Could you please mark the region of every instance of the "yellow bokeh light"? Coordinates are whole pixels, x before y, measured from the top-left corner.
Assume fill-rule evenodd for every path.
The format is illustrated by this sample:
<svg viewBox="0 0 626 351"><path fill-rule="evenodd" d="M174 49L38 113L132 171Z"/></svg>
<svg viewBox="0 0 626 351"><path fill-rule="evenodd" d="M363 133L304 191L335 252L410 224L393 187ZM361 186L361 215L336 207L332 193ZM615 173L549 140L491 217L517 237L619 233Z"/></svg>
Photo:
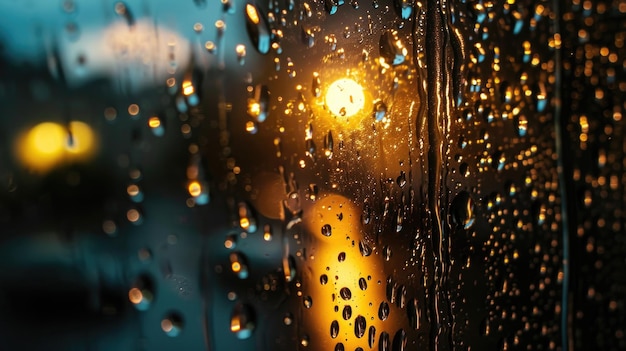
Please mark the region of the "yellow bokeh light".
<svg viewBox="0 0 626 351"><path fill-rule="evenodd" d="M201 184L197 181L193 181L189 183L188 188L189 194L194 197L201 195L202 191L202 189Z"/></svg>
<svg viewBox="0 0 626 351"><path fill-rule="evenodd" d="M46 172L66 161L68 161L84 159L92 155L95 150L96 138L90 126L82 122L73 121L64 126L58 123L46 122L41 123L33 127L27 131L18 139L16 147L18 160L31 171Z"/></svg>
<svg viewBox="0 0 626 351"><path fill-rule="evenodd" d="M153 116L155 117L151 117L148 121L148 124L150 128L157 128L161 126L161 122L159 118L160 117Z"/></svg>
<svg viewBox="0 0 626 351"><path fill-rule="evenodd" d="M354 115L363 109L365 102L365 96L363 91L363 87L353 80L348 78L342 78L333 82L328 88L325 98L326 105L332 114L341 117L348 117Z"/></svg>
<svg viewBox="0 0 626 351"><path fill-rule="evenodd" d="M183 94L186 96L192 95L195 91L195 90L191 82L192 81L184 81L182 85L183 90Z"/></svg>
<svg viewBox="0 0 626 351"><path fill-rule="evenodd" d="M252 4L247 4L246 6L246 10L247 16L254 24L258 24L260 22L260 18L255 6L251 5Z"/></svg>
<svg viewBox="0 0 626 351"><path fill-rule="evenodd" d="M238 262L233 262L231 265L232 271L236 273L238 273L241 269L241 264Z"/></svg>

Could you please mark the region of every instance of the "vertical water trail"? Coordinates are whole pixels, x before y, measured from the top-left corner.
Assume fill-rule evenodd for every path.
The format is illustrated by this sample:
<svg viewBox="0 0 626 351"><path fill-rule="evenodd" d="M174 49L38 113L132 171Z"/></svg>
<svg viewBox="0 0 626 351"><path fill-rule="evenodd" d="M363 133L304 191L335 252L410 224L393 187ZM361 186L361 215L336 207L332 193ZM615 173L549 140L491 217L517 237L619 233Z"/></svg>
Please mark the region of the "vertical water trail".
<svg viewBox="0 0 626 351"><path fill-rule="evenodd" d="M450 81L449 72L446 68L448 61L446 56L445 5L445 0L427 1L426 14L426 63L428 68L427 73L427 112L428 134L428 199L432 230L432 245L434 257L434 278L429 287L429 294L430 298L429 309L435 321L431 326L431 350L448 350L452 349L451 340L451 320L450 305L448 296L447 279L449 268L449 259L448 250L449 244L447 228L442 221L445 217L447 200L445 185L445 164L444 159L445 133L448 127L448 121L450 112L449 99Z"/></svg>
<svg viewBox="0 0 626 351"><path fill-rule="evenodd" d="M571 163L564 160L565 156L564 141L567 137L567 130L565 127L568 121L563 119L561 90L562 86L562 60L561 45L555 46L555 76L554 99L555 146L557 154L557 168L561 201L562 235L562 256L563 278L561 300L562 311L561 312L561 350L573 350L573 338L571 326L572 319L570 306L571 302L569 289L570 285L570 234L573 238L576 233L570 233L569 221L573 219L572 213L573 209L569 204L568 194L573 193L572 185L568 182L567 175L571 174ZM560 22L562 19L560 11L559 0L553 0L552 4L555 14L555 18L553 24L554 35L560 35Z"/></svg>

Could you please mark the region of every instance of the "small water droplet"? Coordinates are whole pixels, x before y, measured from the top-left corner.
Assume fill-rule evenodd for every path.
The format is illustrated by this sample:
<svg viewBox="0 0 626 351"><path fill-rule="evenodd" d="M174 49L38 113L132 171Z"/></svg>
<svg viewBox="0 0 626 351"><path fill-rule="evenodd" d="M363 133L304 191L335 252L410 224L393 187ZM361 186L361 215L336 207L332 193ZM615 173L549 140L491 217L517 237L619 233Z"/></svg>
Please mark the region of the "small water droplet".
<svg viewBox="0 0 626 351"><path fill-rule="evenodd" d="M322 274L320 277L320 281L321 285L326 285L328 282L328 276L326 274Z"/></svg>
<svg viewBox="0 0 626 351"><path fill-rule="evenodd" d="M249 274L247 260L243 254L239 252L231 252L229 256L230 264L232 272L236 274L238 278L243 279L248 278Z"/></svg>
<svg viewBox="0 0 626 351"><path fill-rule="evenodd" d="M340 252L338 256L338 261L340 262L344 262L346 258L346 256L345 252Z"/></svg>
<svg viewBox="0 0 626 351"><path fill-rule="evenodd" d="M183 322L182 318L179 314L175 313L169 313L161 322L161 327L168 337L175 337L179 335L182 331L183 326Z"/></svg>
<svg viewBox="0 0 626 351"><path fill-rule="evenodd" d="M339 332L339 325L338 321L334 320L331 322L330 331L330 335L333 339L337 337Z"/></svg>
<svg viewBox="0 0 626 351"><path fill-rule="evenodd" d="M332 235L332 228L330 224L326 224L322 226L321 231L322 235L326 236L328 237Z"/></svg>
<svg viewBox="0 0 626 351"><path fill-rule="evenodd" d="M312 298L309 296L305 296L303 300L304 307L308 309L312 307L312 302L313 304Z"/></svg>

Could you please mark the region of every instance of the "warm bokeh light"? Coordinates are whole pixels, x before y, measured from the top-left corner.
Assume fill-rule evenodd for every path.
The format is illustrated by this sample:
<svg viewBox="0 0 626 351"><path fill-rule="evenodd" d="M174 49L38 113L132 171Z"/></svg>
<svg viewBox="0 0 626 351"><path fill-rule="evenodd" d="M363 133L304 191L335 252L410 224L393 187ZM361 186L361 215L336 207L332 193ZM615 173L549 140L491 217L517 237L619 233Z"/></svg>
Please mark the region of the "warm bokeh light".
<svg viewBox="0 0 626 351"><path fill-rule="evenodd" d="M357 113L363 109L365 102L363 87L353 80L348 78L342 78L335 81L328 87L325 98L326 105L331 113L336 116L343 117L348 117Z"/></svg>
<svg viewBox="0 0 626 351"><path fill-rule="evenodd" d="M46 122L40 123L24 133L18 141L16 149L18 158L24 166L33 171L42 172L48 171L66 161L81 160L86 159L94 153L96 141L94 133L90 126L82 122L73 121L64 126L58 123Z"/></svg>
<svg viewBox="0 0 626 351"><path fill-rule="evenodd" d="M196 197L200 196L202 192L202 188L201 184L197 181L191 181L188 186L188 191L191 196Z"/></svg>
<svg viewBox="0 0 626 351"><path fill-rule="evenodd" d="M303 222L307 231L314 237L315 244L310 247L308 262L304 294L311 296L313 302L309 303L304 299L304 320L309 323L310 330L314 330L307 342L317 349L332 349L339 340L347 350L353 350L358 347L367 348L367 333L362 337L356 337L354 324L356 316L362 316L366 319L367 328L374 326L378 334L384 330L396 330L401 324L401 316L394 316L383 323L378 316L378 310L381 302L385 300L385 279L382 256L376 254L377 248L374 242L370 243L372 252L366 256L362 255L359 248L360 241L369 242L360 219L361 213L359 207L346 197L334 194L321 195L310 210L316 216L308 216ZM329 329L334 320L339 328L336 338L330 338ZM345 306L350 306L352 317L346 320L341 316ZM361 288L359 278L364 278L367 283L366 289ZM350 290L349 298L341 292L346 288ZM321 284L321 275L327 276L327 282Z"/></svg>
<svg viewBox="0 0 626 351"><path fill-rule="evenodd" d="M195 91L194 87L190 81L184 81L182 85L183 93L186 96L192 95Z"/></svg>
<svg viewBox="0 0 626 351"><path fill-rule="evenodd" d="M249 4L246 5L246 10L247 16L254 24L258 24L260 22L260 18L258 13L256 9L253 5Z"/></svg>

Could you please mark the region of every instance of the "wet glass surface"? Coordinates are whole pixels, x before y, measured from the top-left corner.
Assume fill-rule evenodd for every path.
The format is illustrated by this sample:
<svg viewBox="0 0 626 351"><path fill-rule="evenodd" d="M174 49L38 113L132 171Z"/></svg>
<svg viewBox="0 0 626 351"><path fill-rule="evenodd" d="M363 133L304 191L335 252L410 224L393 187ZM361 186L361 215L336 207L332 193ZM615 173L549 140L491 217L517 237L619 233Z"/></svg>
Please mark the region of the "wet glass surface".
<svg viewBox="0 0 626 351"><path fill-rule="evenodd" d="M0 0L0 308L0 338L14 350L170 350L174 349L241 350L626 350L624 205L626 197L624 122L626 7L621 2L495 1L236 1L22 1Z"/></svg>

